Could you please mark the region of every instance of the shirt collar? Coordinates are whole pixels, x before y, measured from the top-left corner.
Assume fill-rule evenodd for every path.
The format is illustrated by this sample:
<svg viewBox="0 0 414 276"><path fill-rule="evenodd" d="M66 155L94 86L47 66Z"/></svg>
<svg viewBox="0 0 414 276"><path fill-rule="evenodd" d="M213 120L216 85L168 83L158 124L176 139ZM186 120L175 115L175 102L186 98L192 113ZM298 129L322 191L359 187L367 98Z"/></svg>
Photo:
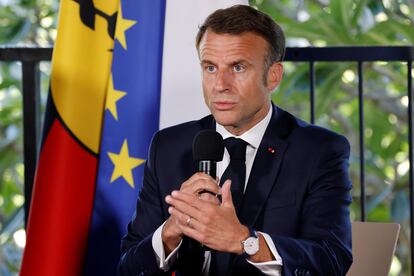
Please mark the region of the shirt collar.
<svg viewBox="0 0 414 276"><path fill-rule="evenodd" d="M222 135L223 139L226 139L230 137L234 137L242 139L247 142L251 146L256 149L257 148L258 148L263 137L267 127L270 121L272 113L272 106L271 104L268 112L266 116L258 123L250 129L241 135L240 136L236 136L232 134L224 128L225 127L217 123L216 124L216 131Z"/></svg>

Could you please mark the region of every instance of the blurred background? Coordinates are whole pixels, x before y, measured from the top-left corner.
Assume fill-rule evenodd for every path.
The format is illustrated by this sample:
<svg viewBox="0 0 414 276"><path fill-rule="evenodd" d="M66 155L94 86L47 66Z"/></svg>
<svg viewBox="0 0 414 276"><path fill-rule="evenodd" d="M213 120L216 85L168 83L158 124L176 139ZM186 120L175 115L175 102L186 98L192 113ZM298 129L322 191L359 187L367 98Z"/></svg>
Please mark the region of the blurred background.
<svg viewBox="0 0 414 276"><path fill-rule="evenodd" d="M409 198L408 178L409 164L408 157L407 68L406 63L394 62L365 62L364 66L365 152L366 211L367 221L386 222L398 222L402 225L397 248L390 275L411 275L410 251ZM287 47L368 45L373 46L414 45L414 0L252 0L250 4L272 16L283 28L288 38ZM18 275L25 239L23 206L24 202L24 176L22 126L21 64L17 62L0 62L0 275ZM315 66L316 83L315 122L345 135L352 144L351 171L354 186L353 193L354 200L351 212L352 220L360 220L358 104L356 63L337 63L317 62ZM0 47L17 46L51 47L55 38L59 3L55 0L0 0ZM309 64L285 63L285 78L273 97L274 103L309 121ZM42 62L40 66L42 106L45 106L49 84L50 62Z"/></svg>

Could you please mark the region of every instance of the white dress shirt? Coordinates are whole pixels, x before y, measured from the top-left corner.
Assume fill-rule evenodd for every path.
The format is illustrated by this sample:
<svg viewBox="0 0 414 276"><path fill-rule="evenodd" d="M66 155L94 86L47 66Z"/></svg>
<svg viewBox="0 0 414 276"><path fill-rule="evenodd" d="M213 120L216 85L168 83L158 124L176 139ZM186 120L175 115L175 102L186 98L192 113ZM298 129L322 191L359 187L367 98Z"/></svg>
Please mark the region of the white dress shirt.
<svg viewBox="0 0 414 276"><path fill-rule="evenodd" d="M244 190L246 189L247 184L257 151L271 118L272 114L272 109L271 106L265 118L263 118L260 122L240 136L235 136L226 130L223 126L216 123L216 131L222 135L224 139L231 137L234 137L242 139L248 143L246 150L246 180ZM181 245L181 242L166 258L161 235L164 224L162 224L154 233L152 240L153 249L156 255L159 266L162 270L167 271L171 265L175 262L178 256L178 250ZM268 275L281 275L281 268L283 264L282 260L271 238L267 233L259 232L264 238L275 259L272 261L258 263L252 262L247 259L249 263L255 266L265 274ZM217 175L221 177L230 161L229 153L225 149L223 160L217 163ZM211 257L210 251L205 251L205 259L203 267L203 275L208 275Z"/></svg>

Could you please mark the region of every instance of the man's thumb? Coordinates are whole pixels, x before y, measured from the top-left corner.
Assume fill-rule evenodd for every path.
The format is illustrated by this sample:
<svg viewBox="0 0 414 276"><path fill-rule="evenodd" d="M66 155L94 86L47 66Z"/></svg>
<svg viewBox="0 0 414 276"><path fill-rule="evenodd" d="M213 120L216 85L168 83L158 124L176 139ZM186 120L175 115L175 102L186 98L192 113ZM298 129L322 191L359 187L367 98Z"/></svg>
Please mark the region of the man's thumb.
<svg viewBox="0 0 414 276"><path fill-rule="evenodd" d="M222 198L222 206L231 207L229 206L233 207L233 204L231 192L231 180L229 179L225 181L221 188Z"/></svg>

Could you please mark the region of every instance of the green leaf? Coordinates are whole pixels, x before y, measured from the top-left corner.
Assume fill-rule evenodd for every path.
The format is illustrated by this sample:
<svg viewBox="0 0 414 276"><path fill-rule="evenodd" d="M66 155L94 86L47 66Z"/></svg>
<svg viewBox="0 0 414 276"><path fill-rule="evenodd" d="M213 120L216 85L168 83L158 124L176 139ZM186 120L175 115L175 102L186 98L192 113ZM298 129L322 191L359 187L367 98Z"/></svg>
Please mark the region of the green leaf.
<svg viewBox="0 0 414 276"><path fill-rule="evenodd" d="M347 0L330 0L329 4L331 11L332 15L335 19L335 22L339 22L338 26L342 26L341 30L342 29L345 30L349 30L351 26L350 25L351 19L349 14L350 6L352 6L352 4Z"/></svg>
<svg viewBox="0 0 414 276"><path fill-rule="evenodd" d="M389 27L396 35L397 36L398 34L407 39L409 41L403 42L402 43L401 38L396 37L401 44L406 44L410 45L414 44L414 26L410 25L406 23L402 23L392 18L390 18L387 22Z"/></svg>
<svg viewBox="0 0 414 276"><path fill-rule="evenodd" d="M358 21L361 16L368 1L366 0L361 0L357 1L354 2L356 2L356 6L354 12L352 16L351 23L353 26L357 26L358 25Z"/></svg>
<svg viewBox="0 0 414 276"><path fill-rule="evenodd" d="M387 205L383 204L379 204L381 205L378 205L376 209L375 209L370 213L367 215L369 221L382 222L389 222L390 220L390 211Z"/></svg>

